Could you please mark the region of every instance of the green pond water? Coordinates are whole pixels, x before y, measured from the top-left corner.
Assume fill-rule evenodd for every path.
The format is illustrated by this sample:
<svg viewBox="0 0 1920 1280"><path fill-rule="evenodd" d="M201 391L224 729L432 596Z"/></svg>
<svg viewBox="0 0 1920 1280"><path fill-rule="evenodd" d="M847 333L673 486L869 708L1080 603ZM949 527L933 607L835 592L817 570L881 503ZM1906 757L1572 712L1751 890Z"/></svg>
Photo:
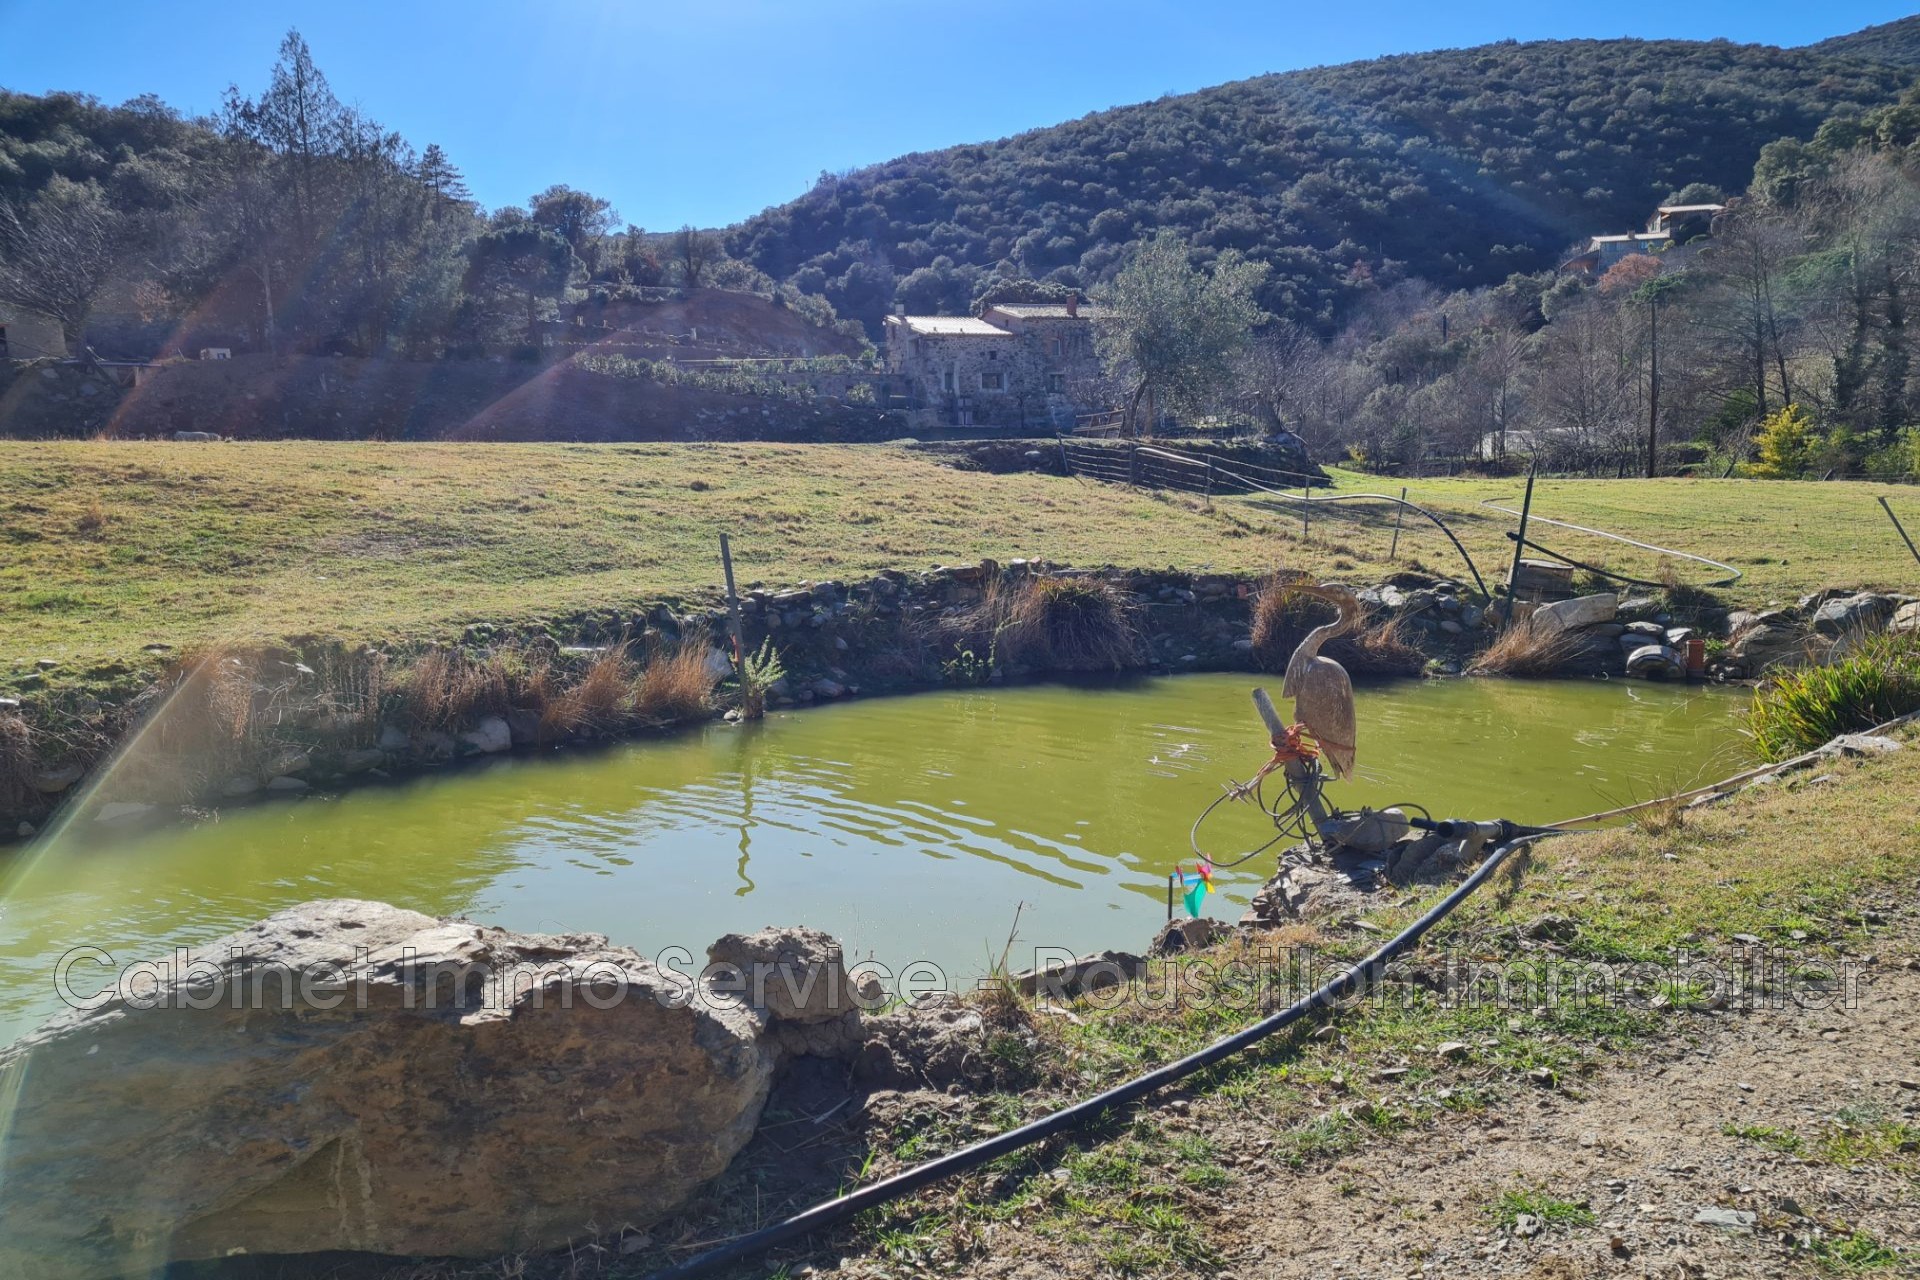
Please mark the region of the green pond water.
<svg viewBox="0 0 1920 1280"><path fill-rule="evenodd" d="M931 961L954 986L973 982L1021 909L1016 964L1034 948L1139 948L1164 919L1165 876L1188 853L1188 827L1229 778L1246 778L1266 757L1246 675L1191 675L1103 687L1053 685L943 692L847 703L599 751L520 756L343 794L230 811L216 821L106 843L55 835L0 862L0 1042L59 1008L52 977L60 956L79 946L103 948L119 965L213 938L280 908L315 897L362 897L534 931L597 931L654 956L674 946L697 958L718 934L776 923L811 923L898 973L911 961ZM1747 759L1734 717L1745 701L1723 690L1609 682L1444 681L1367 685L1358 690L1360 778L1329 789L1343 808L1414 800L1440 815L1547 822L1652 797L1729 774ZM1273 829L1251 806L1229 806L1207 825L1211 851L1224 856L1268 839ZM1220 875L1208 913L1232 919L1274 867L1272 852Z"/></svg>

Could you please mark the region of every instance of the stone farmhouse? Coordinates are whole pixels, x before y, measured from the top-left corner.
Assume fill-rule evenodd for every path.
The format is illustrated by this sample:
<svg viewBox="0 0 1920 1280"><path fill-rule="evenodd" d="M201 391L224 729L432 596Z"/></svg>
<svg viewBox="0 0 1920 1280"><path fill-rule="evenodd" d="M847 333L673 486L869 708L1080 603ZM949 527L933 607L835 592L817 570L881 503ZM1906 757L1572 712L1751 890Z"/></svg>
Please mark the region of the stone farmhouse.
<svg viewBox="0 0 1920 1280"><path fill-rule="evenodd" d="M1000 303L987 307L979 317L889 315L884 326L887 373L903 385L915 426L1066 430L1072 428L1076 416L1107 407L1103 374L1094 348L1092 329L1100 308L1073 297L1058 303Z"/></svg>

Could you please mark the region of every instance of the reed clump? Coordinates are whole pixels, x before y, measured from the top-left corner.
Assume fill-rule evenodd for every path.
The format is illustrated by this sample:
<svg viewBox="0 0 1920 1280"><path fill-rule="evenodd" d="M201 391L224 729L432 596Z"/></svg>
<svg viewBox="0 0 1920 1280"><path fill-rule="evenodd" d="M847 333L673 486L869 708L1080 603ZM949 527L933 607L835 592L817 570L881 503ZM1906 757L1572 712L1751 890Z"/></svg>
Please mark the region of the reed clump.
<svg viewBox="0 0 1920 1280"><path fill-rule="evenodd" d="M1829 664L1776 671L1757 689L1748 716L1748 729L1763 760L1780 760L1819 747L1838 735L1865 729L1920 709L1920 635L1905 633L1849 637L1844 655Z"/></svg>
<svg viewBox="0 0 1920 1280"><path fill-rule="evenodd" d="M32 787L32 774L35 766L32 731L26 720L15 712L0 713L0 802L10 807L20 806L26 800Z"/></svg>

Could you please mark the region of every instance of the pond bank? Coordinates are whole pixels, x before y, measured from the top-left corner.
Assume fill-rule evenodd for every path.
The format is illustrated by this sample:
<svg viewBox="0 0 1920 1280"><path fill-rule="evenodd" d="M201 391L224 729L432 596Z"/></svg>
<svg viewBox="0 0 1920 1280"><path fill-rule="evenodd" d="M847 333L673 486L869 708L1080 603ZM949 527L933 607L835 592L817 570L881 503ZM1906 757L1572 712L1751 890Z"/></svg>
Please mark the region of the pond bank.
<svg viewBox="0 0 1920 1280"><path fill-rule="evenodd" d="M699 690L686 687L697 665L713 684L726 676L729 658L712 641L726 633L727 612L713 604L663 601L640 610L468 625L458 644L439 649L352 649L326 639L200 655L151 685L124 680L118 694L71 683L58 665L34 674L20 698L0 700L0 838L25 838L44 825L68 796L86 795L87 821L138 826L173 814L331 790L478 757L612 740L662 730L715 714ZM1247 576L1164 569L1080 568L1013 559L771 589L750 583L741 600L746 649L772 645L788 673L771 691L771 707L798 707L869 693L1022 681L1087 672L1276 671L1314 614L1254 616L1263 583ZM1628 598L1580 617L1544 674L1621 675L1636 651L1706 636L1716 677L1756 676L1768 663L1804 658L1809 638L1830 648L1840 626L1920 624L1911 601L1835 591L1810 597L1793 610L1731 615L1710 599ZM1357 675L1459 674L1492 639L1493 614L1458 583L1410 571L1358 592L1370 615L1367 632L1328 649ZM1007 602L1027 584L1079 584L1100 594L1111 650L1097 656L1055 651L1044 630L1008 631ZM680 688L656 706L629 689L653 664L678 661ZM156 729L121 757L106 786L86 785L98 764L143 719ZM555 703L596 680L604 703L559 715ZM419 696L423 657L432 658L439 686L430 699ZM633 654L632 665L607 671L608 654Z"/></svg>

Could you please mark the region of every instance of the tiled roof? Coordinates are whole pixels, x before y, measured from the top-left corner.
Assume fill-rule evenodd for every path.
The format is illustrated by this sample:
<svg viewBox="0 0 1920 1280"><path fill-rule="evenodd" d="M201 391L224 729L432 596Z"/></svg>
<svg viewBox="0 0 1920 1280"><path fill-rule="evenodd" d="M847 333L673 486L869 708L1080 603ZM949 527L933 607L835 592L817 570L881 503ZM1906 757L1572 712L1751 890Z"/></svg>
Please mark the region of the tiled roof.
<svg viewBox="0 0 1920 1280"><path fill-rule="evenodd" d="M1066 303L996 303L989 309L1000 311L1017 318L1026 319L1057 319L1074 318L1076 313L1070 313ZM1097 305L1084 303L1079 306L1077 313L1078 318L1090 318L1098 314L1100 309Z"/></svg>
<svg viewBox="0 0 1920 1280"><path fill-rule="evenodd" d="M893 316L889 320L903 324L913 334L940 336L1011 337L1007 331L979 318L970 316Z"/></svg>

